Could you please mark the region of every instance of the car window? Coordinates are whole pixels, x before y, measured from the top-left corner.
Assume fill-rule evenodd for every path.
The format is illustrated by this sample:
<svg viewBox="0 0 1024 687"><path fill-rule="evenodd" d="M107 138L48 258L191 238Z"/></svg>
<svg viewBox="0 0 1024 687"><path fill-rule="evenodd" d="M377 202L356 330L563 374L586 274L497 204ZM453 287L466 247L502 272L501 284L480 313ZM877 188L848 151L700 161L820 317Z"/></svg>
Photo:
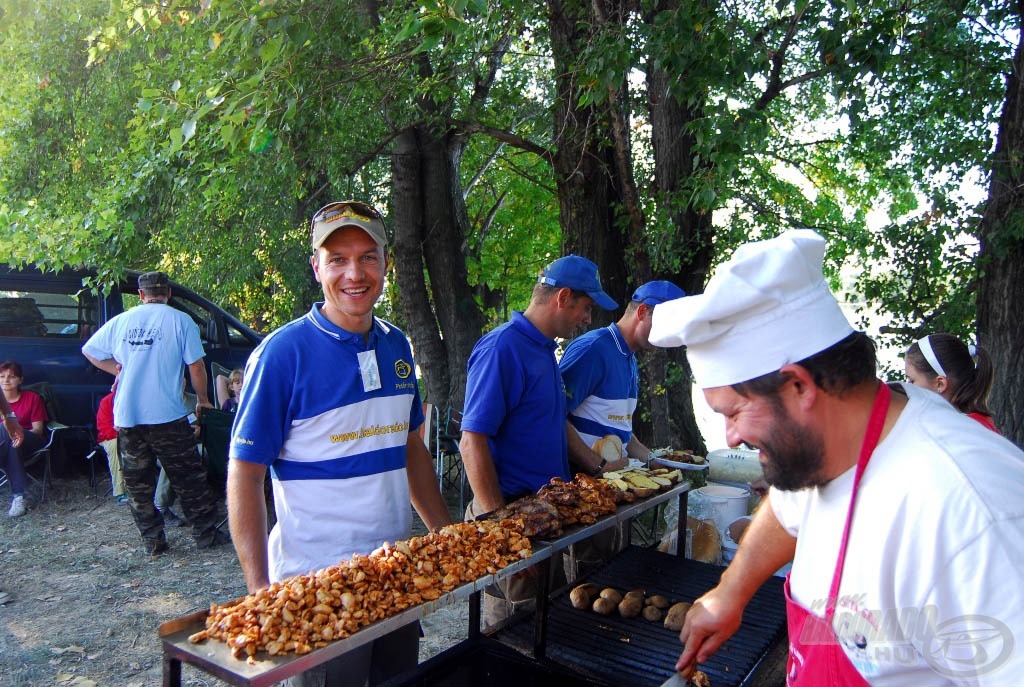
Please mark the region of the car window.
<svg viewBox="0 0 1024 687"><path fill-rule="evenodd" d="M96 296L90 292L78 289L75 284L64 285L57 283L49 290L0 290L0 336L86 338L95 330L97 318Z"/></svg>

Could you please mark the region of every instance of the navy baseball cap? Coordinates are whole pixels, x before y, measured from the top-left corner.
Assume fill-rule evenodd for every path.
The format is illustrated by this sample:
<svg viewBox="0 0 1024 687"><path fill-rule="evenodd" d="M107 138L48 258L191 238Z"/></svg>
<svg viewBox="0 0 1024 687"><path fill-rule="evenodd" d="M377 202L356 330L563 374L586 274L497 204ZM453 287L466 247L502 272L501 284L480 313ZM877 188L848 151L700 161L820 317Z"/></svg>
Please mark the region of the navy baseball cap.
<svg viewBox="0 0 1024 687"><path fill-rule="evenodd" d="M669 281L652 281L644 284L637 288L633 295L631 300L649 305L656 305L685 296L685 291Z"/></svg>
<svg viewBox="0 0 1024 687"><path fill-rule="evenodd" d="M574 255L568 255L558 259L546 266L538 279L538 283L559 287L564 287L583 292L590 296L598 306L606 310L613 310L618 307L617 303L603 291L597 265L588 259Z"/></svg>

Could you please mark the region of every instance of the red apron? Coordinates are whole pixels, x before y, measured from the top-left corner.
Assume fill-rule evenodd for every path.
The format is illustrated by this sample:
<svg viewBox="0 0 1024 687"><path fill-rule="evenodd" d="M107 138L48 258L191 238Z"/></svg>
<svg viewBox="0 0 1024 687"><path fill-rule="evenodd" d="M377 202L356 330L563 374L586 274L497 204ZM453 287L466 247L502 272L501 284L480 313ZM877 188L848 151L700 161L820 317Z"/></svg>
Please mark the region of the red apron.
<svg viewBox="0 0 1024 687"><path fill-rule="evenodd" d="M864 471L879 440L889 406L890 392L886 384L880 384L874 403L857 464L840 548L826 605L825 618L820 618L793 600L790 591L789 574L784 585L790 649L787 670L787 687L823 687L865 686L869 684L853 666L836 638L832 627L859 485Z"/></svg>

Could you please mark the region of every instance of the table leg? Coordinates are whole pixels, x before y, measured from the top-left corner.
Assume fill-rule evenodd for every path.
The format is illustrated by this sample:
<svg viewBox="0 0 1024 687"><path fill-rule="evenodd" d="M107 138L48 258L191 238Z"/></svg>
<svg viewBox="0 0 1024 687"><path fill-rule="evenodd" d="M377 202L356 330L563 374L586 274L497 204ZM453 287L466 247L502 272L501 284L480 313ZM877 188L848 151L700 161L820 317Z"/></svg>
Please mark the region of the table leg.
<svg viewBox="0 0 1024 687"><path fill-rule="evenodd" d="M481 619L481 601L482 593L478 591L472 593L469 597L468 620L468 640L474 640L478 639L481 633L480 629Z"/></svg>
<svg viewBox="0 0 1024 687"><path fill-rule="evenodd" d="M180 660L165 654L163 658L163 687L181 687L181 678L182 668Z"/></svg>
<svg viewBox="0 0 1024 687"><path fill-rule="evenodd" d="M552 560L557 560L560 565L561 557L557 556L543 560L536 567L537 577L536 602L534 638L534 657L538 659L545 659L546 651L547 618L549 605L549 597L551 586Z"/></svg>
<svg viewBox="0 0 1024 687"><path fill-rule="evenodd" d="M678 497L677 539L677 556L682 557L686 556L685 548L686 536L686 526L688 502L688 491L682 491Z"/></svg>

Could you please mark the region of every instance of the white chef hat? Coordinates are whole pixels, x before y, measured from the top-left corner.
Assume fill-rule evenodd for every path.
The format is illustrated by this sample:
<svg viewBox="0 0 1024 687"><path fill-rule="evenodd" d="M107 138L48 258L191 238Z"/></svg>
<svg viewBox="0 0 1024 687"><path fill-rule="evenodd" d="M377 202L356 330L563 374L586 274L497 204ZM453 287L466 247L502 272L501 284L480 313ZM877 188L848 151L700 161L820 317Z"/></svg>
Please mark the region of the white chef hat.
<svg viewBox="0 0 1024 687"><path fill-rule="evenodd" d="M731 259L720 265L708 283L704 293L665 302L654 309L650 343L662 347L687 346L687 357L697 383L704 388L725 386L750 380L822 351L854 332L828 287L822 273L825 242L816 232L805 230L789 230L777 238L745 244L737 249Z"/></svg>

